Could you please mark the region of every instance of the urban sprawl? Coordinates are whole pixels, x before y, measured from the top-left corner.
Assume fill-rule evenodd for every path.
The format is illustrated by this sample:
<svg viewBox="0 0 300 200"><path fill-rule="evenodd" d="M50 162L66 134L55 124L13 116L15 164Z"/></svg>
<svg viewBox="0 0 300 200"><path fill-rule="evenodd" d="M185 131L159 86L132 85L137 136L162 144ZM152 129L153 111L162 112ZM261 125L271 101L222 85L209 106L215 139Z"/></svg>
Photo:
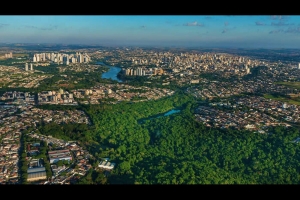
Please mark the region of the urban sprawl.
<svg viewBox="0 0 300 200"><path fill-rule="evenodd" d="M89 158L94 157L76 141L66 141L43 135L37 129L37 123L78 123L91 124L90 120L83 111L73 110L55 111L37 108L37 105L51 104L56 105L101 104L104 99L106 103L115 104L123 101L134 102L154 100L173 95L175 91L167 87L172 84L180 86L186 86L185 91L201 101L207 103L199 106L194 113L196 120L210 127L242 129L248 129L264 134L268 134L268 127L277 125L290 126L300 123L300 109L298 105L271 99L262 94L279 94L291 97L298 97L300 93L296 88L288 87L277 82L300 81L300 63L278 61L274 62L224 53L198 53L191 51L180 52L168 50L150 50L138 48L119 48L112 50L87 49L82 52L73 53L43 52L35 53L28 60L14 55L14 52L3 52L3 59L17 59L22 66L0 66L0 88L7 87L13 89L4 92L0 98L0 158L0 184L18 183L20 176L19 162L22 156L20 151L22 131L31 130L29 134L33 141L24 146L28 163L28 181L33 182L37 181L41 184L71 184L76 174L83 176L92 166L89 162ZM61 87L57 90L41 91L37 93L16 91L12 88L38 88L43 80L53 77L53 75L34 69L38 66L46 67L55 64L59 67L59 72L62 77L66 69L76 72L83 71L90 74L100 66L91 62L92 60L105 60L111 66L118 66L124 76L143 76L147 78L145 86L132 86L126 82L110 83L98 83L90 88L65 90ZM46 172L45 163L35 157L41 152L43 141L52 148L47 153L53 176L50 180L46 178ZM106 158L99 162L98 168L102 168L107 172L114 169L116 163ZM154 88L149 85L162 76L165 76L160 88ZM66 168L65 162L74 163ZM207 73L210 77L202 75ZM253 73L257 73L254 78Z"/></svg>

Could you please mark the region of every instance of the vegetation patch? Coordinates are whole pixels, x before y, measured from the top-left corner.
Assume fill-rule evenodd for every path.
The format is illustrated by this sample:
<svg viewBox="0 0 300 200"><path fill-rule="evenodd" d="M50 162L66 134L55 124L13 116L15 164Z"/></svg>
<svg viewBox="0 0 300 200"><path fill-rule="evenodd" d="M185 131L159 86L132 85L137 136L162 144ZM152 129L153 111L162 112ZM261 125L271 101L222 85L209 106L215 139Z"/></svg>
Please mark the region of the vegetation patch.
<svg viewBox="0 0 300 200"><path fill-rule="evenodd" d="M300 105L300 99L299 97L295 98L288 97L288 96L273 94L264 94L263 97L265 98L274 100L284 102L291 104L298 105Z"/></svg>
<svg viewBox="0 0 300 200"><path fill-rule="evenodd" d="M281 85L295 89L300 89L300 82L275 82L275 84Z"/></svg>

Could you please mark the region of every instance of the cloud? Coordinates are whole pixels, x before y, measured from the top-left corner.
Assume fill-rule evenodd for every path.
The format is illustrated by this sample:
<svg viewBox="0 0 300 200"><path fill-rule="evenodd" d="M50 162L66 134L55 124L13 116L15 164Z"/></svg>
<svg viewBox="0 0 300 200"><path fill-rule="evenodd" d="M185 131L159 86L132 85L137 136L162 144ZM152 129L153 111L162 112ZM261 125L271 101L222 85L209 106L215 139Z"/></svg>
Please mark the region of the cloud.
<svg viewBox="0 0 300 200"><path fill-rule="evenodd" d="M45 31L46 30L52 30L57 29L58 26L56 25L52 26L54 25L50 25L50 27L38 27L29 25L25 25L26 28L29 28L41 30Z"/></svg>
<svg viewBox="0 0 300 200"><path fill-rule="evenodd" d="M273 15L269 17L271 18L269 19L276 20L280 18L281 18L281 16Z"/></svg>
<svg viewBox="0 0 300 200"><path fill-rule="evenodd" d="M236 29L236 26L232 27L227 27L223 29L222 33L227 33L229 31Z"/></svg>
<svg viewBox="0 0 300 200"><path fill-rule="evenodd" d="M203 24L199 23L195 21L196 22L188 23L184 24L184 26L203 26Z"/></svg>
<svg viewBox="0 0 300 200"><path fill-rule="evenodd" d="M293 28L289 27L288 29L283 32L288 33L298 33L296 34L300 33L300 27Z"/></svg>
<svg viewBox="0 0 300 200"><path fill-rule="evenodd" d="M275 15L271 16L270 15L270 19L275 20L286 20L290 17L289 16Z"/></svg>
<svg viewBox="0 0 300 200"><path fill-rule="evenodd" d="M268 33L270 34L275 34L285 32L281 29L277 29L279 30L273 30Z"/></svg>
<svg viewBox="0 0 300 200"><path fill-rule="evenodd" d="M294 24L286 23L287 20L288 22L289 16L275 15L274 15L270 17L272 21L273 20L275 20L278 22L272 22L271 25L274 26L283 26L292 25Z"/></svg>
<svg viewBox="0 0 300 200"><path fill-rule="evenodd" d="M34 26L25 25L26 28L30 28L37 29L37 28L38 27Z"/></svg>
<svg viewBox="0 0 300 200"><path fill-rule="evenodd" d="M284 23L286 22L280 21L276 23L274 22L271 23L272 26L284 26L293 25L295 24Z"/></svg>
<svg viewBox="0 0 300 200"><path fill-rule="evenodd" d="M267 25L265 23L258 21L254 23L259 26L262 26Z"/></svg>
<svg viewBox="0 0 300 200"><path fill-rule="evenodd" d="M270 31L269 34L275 34L279 33L290 34L300 34L300 28L299 26L297 27L290 27L286 29L279 29Z"/></svg>
<svg viewBox="0 0 300 200"><path fill-rule="evenodd" d="M7 26L9 26L9 24L6 24L0 23L0 28Z"/></svg>
<svg viewBox="0 0 300 200"><path fill-rule="evenodd" d="M53 30L53 28L39 28L39 30Z"/></svg>

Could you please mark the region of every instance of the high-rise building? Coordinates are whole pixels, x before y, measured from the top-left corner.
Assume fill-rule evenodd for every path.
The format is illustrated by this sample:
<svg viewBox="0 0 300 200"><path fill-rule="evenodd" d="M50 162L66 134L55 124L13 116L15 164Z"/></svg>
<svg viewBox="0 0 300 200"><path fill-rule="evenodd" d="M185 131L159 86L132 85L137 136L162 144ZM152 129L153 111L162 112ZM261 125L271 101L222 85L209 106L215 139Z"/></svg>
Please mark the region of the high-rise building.
<svg viewBox="0 0 300 200"><path fill-rule="evenodd" d="M69 65L69 59L68 55L67 55L63 57L63 63L67 65Z"/></svg>
<svg viewBox="0 0 300 200"><path fill-rule="evenodd" d="M246 71L247 74L250 74L250 68L247 68Z"/></svg>
<svg viewBox="0 0 300 200"><path fill-rule="evenodd" d="M33 71L33 63L30 63L30 70Z"/></svg>
<svg viewBox="0 0 300 200"><path fill-rule="evenodd" d="M130 75L131 69L129 68L127 68L125 72L126 75Z"/></svg>
<svg viewBox="0 0 300 200"><path fill-rule="evenodd" d="M5 54L5 58L12 58L13 56L12 57L12 52Z"/></svg>
<svg viewBox="0 0 300 200"><path fill-rule="evenodd" d="M74 57L72 57L71 61L72 63L76 63L76 58Z"/></svg>
<svg viewBox="0 0 300 200"><path fill-rule="evenodd" d="M51 59L50 57L51 61L54 61L55 55L54 53L51 53Z"/></svg>
<svg viewBox="0 0 300 200"><path fill-rule="evenodd" d="M137 68L137 75L140 76L142 75L142 68Z"/></svg>
<svg viewBox="0 0 300 200"><path fill-rule="evenodd" d="M25 66L25 71L28 71L28 63L26 63Z"/></svg>
<svg viewBox="0 0 300 200"><path fill-rule="evenodd" d="M83 55L79 53L77 57L77 61L78 63L82 63L83 61Z"/></svg>

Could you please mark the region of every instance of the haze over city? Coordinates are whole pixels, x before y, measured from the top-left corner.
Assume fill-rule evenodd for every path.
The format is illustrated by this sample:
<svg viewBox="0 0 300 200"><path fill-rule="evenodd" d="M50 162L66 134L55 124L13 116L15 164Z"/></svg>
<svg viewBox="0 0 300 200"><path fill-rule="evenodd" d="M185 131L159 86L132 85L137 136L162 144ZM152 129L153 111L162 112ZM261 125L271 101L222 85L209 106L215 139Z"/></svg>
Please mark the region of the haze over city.
<svg viewBox="0 0 300 200"><path fill-rule="evenodd" d="M46 43L104 45L113 46L127 45L131 46L151 46L174 47L204 47L227 48L298 48L300 45L300 16L254 15L235 15L231 16L223 15L147 15L76 15L72 16L38 15L19 15L13 16L0 16L0 43Z"/></svg>

